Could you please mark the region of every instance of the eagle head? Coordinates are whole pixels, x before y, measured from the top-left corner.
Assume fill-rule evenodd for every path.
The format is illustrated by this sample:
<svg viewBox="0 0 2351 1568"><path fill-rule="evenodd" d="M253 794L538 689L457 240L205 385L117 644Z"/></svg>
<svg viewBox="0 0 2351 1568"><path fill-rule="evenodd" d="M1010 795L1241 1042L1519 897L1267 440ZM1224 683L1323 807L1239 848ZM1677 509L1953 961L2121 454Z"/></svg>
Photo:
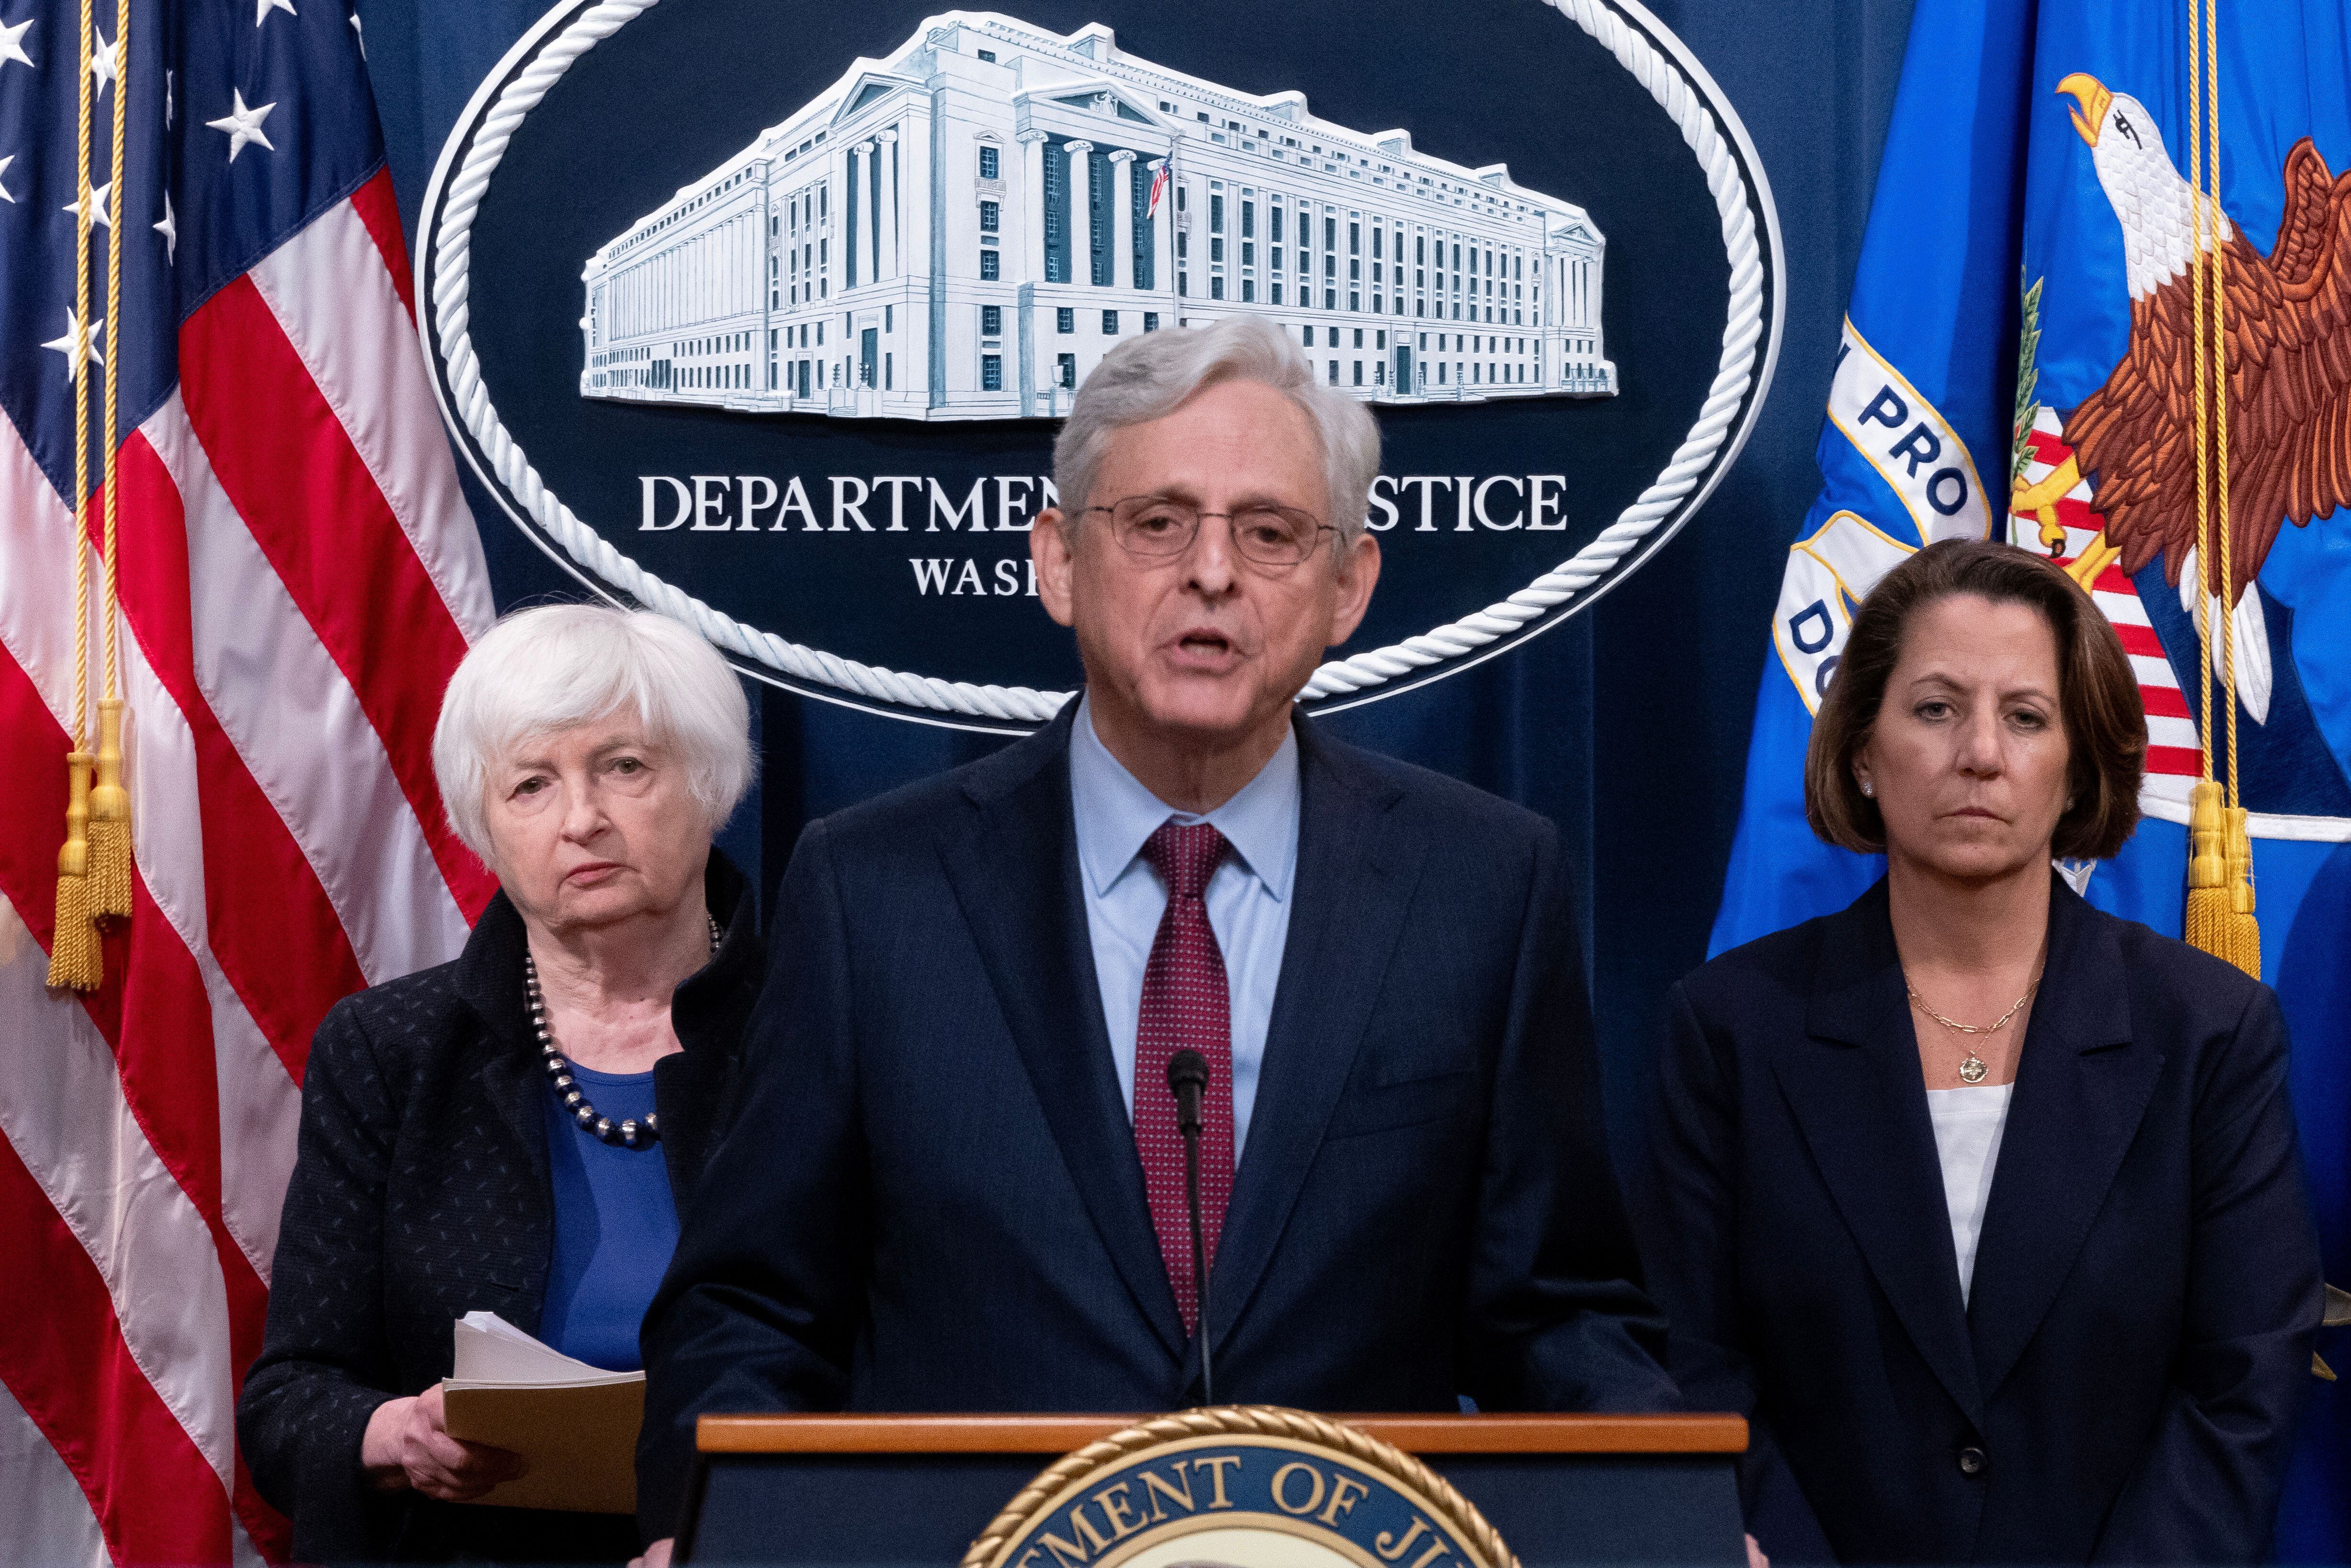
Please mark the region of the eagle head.
<svg viewBox="0 0 2351 1568"><path fill-rule="evenodd" d="M2191 188L2174 165L2154 117L2135 97L2114 92L2090 75L2075 72L2063 78L2055 91L2077 101L2070 114L2074 129L2090 149L2096 175L2124 233L2128 292L2135 301L2186 273L2194 246L2195 211ZM2226 243L2231 232L2226 216L2207 208L2203 245L2210 251Z"/></svg>

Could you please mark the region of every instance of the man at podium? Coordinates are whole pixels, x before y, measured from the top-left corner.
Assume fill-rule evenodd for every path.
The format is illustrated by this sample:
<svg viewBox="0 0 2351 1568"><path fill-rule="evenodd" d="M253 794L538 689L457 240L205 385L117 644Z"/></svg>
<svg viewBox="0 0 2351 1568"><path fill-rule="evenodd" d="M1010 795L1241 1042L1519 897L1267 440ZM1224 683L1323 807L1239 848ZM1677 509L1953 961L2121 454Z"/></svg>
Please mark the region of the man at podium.
<svg viewBox="0 0 2351 1568"><path fill-rule="evenodd" d="M1605 1148L1566 863L1548 821L1461 784L1341 745L1293 713L1293 696L1364 617L1381 563L1364 522L1379 435L1364 406L1329 388L1277 326L1243 319L1124 341L1087 378L1054 450L1061 508L1040 514L1029 541L1045 609L1076 633L1087 685L1044 730L982 761L812 824L798 846L772 915L772 976L747 1039L745 1092L643 1330L649 1384L639 1460L641 1520L648 1540L674 1532L704 1411L1164 1411L1213 1398L1336 1411L1669 1409L1676 1401ZM1197 1190L1206 1291L1196 1289L1185 1150L1169 1066L1204 1062Z"/></svg>

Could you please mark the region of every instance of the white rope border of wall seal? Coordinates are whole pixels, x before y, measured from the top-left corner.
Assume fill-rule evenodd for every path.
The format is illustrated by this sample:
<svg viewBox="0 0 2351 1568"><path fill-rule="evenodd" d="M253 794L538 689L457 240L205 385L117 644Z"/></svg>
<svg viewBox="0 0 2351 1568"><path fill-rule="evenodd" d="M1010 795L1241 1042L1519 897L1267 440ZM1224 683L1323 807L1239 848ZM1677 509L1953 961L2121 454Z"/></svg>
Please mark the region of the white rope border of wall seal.
<svg viewBox="0 0 2351 1568"><path fill-rule="evenodd" d="M688 624L716 646L767 665L789 677L908 708L1000 722L1040 724L1060 710L1069 694L944 680L847 660L746 625L641 568L585 523L549 489L491 403L469 334L469 233L480 203L516 130L579 57L661 0L606 0L585 10L536 51L466 140L464 154L442 192L433 254L432 308L451 413L473 438L498 484L578 563L638 602ZM1545 0L1611 52L1669 114L1699 162L1719 213L1730 268L1728 317L1717 373L1698 420L1655 482L1607 528L1567 560L1506 599L1426 633L1321 666L1300 694L1301 701L1356 694L1468 653L1522 629L1602 579L1687 499L1731 434L1766 347L1765 270L1750 192L1734 149L1725 141L1708 99L1682 68L1624 19L1610 0Z"/></svg>

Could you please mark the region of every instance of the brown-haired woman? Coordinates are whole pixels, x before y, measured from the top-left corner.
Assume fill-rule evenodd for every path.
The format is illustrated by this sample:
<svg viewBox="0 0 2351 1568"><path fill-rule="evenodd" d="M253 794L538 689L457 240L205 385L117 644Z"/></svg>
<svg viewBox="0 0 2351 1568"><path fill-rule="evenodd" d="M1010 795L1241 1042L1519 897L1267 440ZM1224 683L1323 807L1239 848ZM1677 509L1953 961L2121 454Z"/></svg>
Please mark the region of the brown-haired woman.
<svg viewBox="0 0 2351 1568"><path fill-rule="evenodd" d="M2003 545L1957 540L1928 547L1892 571L1862 603L1813 731L1806 774L1809 821L1829 842L1887 857L1887 876L1849 908L1723 954L1675 988L1651 1149L1657 1241L1651 1284L1672 1320L1673 1369L1694 1406L1744 1411L1754 1425L1741 1487L1750 1531L1785 1563L2255 1563L2268 1540L2320 1312L2319 1259L2286 1092L2286 1029L2270 988L2186 945L2095 910L2053 872L2052 857L2110 857L2133 830L2147 732L2133 673L2113 630L2070 579L2032 553Z"/></svg>

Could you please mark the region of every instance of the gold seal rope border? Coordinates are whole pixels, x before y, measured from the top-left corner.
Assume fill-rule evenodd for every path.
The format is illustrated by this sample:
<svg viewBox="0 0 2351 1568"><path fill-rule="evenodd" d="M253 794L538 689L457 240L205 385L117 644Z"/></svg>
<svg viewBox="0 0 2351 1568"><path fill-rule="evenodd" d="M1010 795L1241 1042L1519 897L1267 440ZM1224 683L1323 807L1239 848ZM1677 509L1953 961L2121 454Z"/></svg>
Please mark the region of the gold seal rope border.
<svg viewBox="0 0 2351 1568"><path fill-rule="evenodd" d="M1300 1410L1272 1406L1230 1406L1186 1410L1122 1430L1078 1448L1050 1466L1011 1500L967 1551L960 1568L988 1568L1014 1537L1049 1500L1089 1475L1147 1449L1186 1439L1219 1437L1276 1437L1318 1445L1390 1479L1427 1499L1440 1524L1476 1554L1476 1568L1520 1568L1517 1559L1479 1511L1441 1475L1416 1457L1343 1423Z"/></svg>

